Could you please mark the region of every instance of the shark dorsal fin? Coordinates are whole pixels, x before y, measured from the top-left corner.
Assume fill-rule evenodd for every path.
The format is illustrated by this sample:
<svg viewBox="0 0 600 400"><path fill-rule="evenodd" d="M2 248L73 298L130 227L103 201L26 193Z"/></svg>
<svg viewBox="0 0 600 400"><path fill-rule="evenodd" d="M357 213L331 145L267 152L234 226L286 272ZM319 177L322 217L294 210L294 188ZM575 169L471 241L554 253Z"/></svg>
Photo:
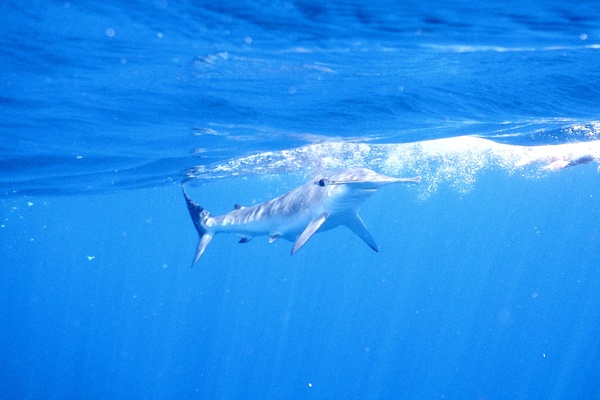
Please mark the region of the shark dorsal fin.
<svg viewBox="0 0 600 400"><path fill-rule="evenodd" d="M269 236L269 243L273 243L274 242L282 236L279 234L273 234Z"/></svg>
<svg viewBox="0 0 600 400"><path fill-rule="evenodd" d="M291 254L295 254L312 236L321 226L325 221L329 215L328 213L324 213L319 216L310 222L294 244Z"/></svg>
<svg viewBox="0 0 600 400"><path fill-rule="evenodd" d="M377 246L373 238L367 229L364 223L360 217L356 212L354 216L347 219L344 224L350 229L375 251L378 252Z"/></svg>

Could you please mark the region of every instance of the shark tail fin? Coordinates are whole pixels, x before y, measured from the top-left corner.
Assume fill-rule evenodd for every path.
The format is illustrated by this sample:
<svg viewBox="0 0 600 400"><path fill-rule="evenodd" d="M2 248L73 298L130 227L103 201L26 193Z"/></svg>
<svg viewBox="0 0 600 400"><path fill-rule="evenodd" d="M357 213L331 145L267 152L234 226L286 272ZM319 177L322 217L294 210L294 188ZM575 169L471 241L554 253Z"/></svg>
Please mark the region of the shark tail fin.
<svg viewBox="0 0 600 400"><path fill-rule="evenodd" d="M197 262L214 236L214 233L209 230L206 225L207 220L211 217L210 213L190 198L187 194L184 187L182 187L188 210L198 233L200 238L192 264L192 266Z"/></svg>

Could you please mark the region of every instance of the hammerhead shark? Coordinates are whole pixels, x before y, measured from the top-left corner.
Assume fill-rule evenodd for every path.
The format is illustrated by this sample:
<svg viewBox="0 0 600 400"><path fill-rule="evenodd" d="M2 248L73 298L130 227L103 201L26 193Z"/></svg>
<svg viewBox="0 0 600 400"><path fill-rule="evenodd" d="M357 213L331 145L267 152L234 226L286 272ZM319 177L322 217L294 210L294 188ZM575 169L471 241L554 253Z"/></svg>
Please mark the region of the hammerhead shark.
<svg viewBox="0 0 600 400"><path fill-rule="evenodd" d="M358 214L359 206L379 188L394 183L420 183L422 177L398 178L386 176L365 168L347 168L319 176L300 186L278 197L250 207L235 206L233 211L219 216L213 216L190 198L183 186L183 192L189 212L200 237L192 265L197 262L214 236L219 233L231 233L241 237L239 243L246 243L256 236L269 236L269 244L280 238L294 242L291 254L295 254L315 233L328 230L343 225L350 229L375 251L379 252L376 243Z"/></svg>

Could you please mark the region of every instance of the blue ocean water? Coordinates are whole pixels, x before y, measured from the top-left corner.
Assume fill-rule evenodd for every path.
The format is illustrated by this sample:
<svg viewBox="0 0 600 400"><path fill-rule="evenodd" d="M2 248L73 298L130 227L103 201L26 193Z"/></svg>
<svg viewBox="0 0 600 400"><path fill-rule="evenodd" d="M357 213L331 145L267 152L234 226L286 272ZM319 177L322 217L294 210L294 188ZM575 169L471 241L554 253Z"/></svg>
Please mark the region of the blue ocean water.
<svg viewBox="0 0 600 400"><path fill-rule="evenodd" d="M0 397L8 399L121 398L434 399L600 399L600 185L597 174L600 157L600 6L594 1L416 2L207 2L158 0L149 2L4 1L0 6L3 34L0 38L0 255ZM376 254L344 227L318 234L292 258L290 242L258 238L240 246L233 236L217 235L198 264L189 268L198 239L181 194L182 182L194 199L216 215L230 211L234 204L256 204L291 190L321 171L359 166L394 176L423 176L421 185L384 187L363 205L361 215L380 248Z"/></svg>

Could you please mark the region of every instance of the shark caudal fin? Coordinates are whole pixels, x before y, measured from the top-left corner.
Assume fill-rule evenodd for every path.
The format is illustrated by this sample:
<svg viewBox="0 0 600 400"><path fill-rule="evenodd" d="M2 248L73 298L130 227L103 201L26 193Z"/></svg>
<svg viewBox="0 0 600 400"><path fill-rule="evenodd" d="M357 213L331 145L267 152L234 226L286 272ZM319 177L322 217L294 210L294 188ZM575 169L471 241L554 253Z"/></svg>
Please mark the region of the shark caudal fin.
<svg viewBox="0 0 600 400"><path fill-rule="evenodd" d="M187 194L184 187L182 187L183 192L190 215L200 237L192 265L194 265L199 259L212 239L214 234L215 233L209 231L206 226L206 222L210 217L210 213L204 209L190 198Z"/></svg>

